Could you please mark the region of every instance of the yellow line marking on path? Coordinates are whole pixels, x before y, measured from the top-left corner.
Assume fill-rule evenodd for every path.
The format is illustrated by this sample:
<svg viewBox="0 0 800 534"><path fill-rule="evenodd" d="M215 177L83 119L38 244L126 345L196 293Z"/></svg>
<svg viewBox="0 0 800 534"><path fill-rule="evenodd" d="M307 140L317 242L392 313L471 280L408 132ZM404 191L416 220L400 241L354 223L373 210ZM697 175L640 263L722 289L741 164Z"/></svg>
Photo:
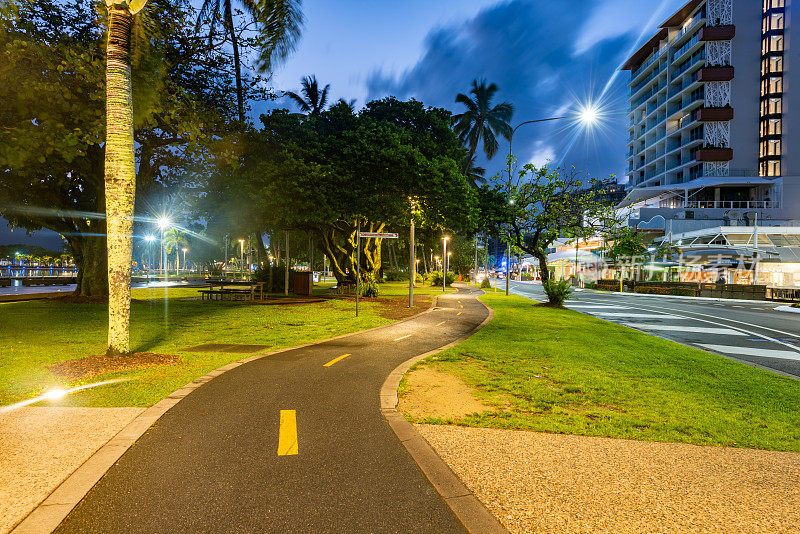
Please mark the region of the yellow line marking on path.
<svg viewBox="0 0 800 534"><path fill-rule="evenodd" d="M436 325L437 327L442 325L446 323L448 321L443 321L441 322Z"/></svg>
<svg viewBox="0 0 800 534"><path fill-rule="evenodd" d="M341 360L351 355L351 354L348 353L333 359L323 365L325 367L329 367Z"/></svg>
<svg viewBox="0 0 800 534"><path fill-rule="evenodd" d="M278 455L298 455L298 450L297 428L296 419L296 410L280 410L279 442L277 452Z"/></svg>
<svg viewBox="0 0 800 534"><path fill-rule="evenodd" d="M464 312L458 312L456 315L458 316L462 314Z"/></svg>
<svg viewBox="0 0 800 534"><path fill-rule="evenodd" d="M399 341L407 338L412 336L414 334L409 334L395 339L394 341Z"/></svg>

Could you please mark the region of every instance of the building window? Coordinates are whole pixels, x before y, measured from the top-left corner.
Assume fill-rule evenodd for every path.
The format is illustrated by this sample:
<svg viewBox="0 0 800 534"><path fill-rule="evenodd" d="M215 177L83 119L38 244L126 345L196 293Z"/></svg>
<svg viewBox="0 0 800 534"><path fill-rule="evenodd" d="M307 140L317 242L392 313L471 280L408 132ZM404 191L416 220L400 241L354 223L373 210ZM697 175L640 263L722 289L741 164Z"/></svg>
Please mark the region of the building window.
<svg viewBox="0 0 800 534"><path fill-rule="evenodd" d="M762 67L761 74L766 75L774 73L783 73L783 58L781 54L777 56L772 56L762 59Z"/></svg>
<svg viewBox="0 0 800 534"><path fill-rule="evenodd" d="M783 92L783 79L782 75L780 76L771 76L762 80L761 89L761 94L765 95L781 93Z"/></svg>
<svg viewBox="0 0 800 534"><path fill-rule="evenodd" d="M782 135L782 119L778 118L772 118L770 119L762 120L760 126L760 133L761 137L767 136Z"/></svg>
<svg viewBox="0 0 800 534"><path fill-rule="evenodd" d="M784 47L785 15L784 0L762 0L762 29L761 94L759 132L759 175L764 176L781 176L782 168L781 162L782 148L782 100L780 96L783 92Z"/></svg>

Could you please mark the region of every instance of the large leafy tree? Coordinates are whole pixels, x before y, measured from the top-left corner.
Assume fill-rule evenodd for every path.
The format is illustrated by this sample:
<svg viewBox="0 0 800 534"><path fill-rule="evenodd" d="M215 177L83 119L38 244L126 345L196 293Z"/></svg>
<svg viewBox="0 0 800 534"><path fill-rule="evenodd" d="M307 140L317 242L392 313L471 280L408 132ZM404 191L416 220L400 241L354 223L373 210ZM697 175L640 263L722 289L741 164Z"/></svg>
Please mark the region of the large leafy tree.
<svg viewBox="0 0 800 534"><path fill-rule="evenodd" d="M270 72L275 65L283 61L293 52L300 37L303 24L302 4L301 0L239 0L238 5L245 10L242 14L248 18L248 26L255 35L251 39L251 45L257 56L256 69L261 72ZM234 22L234 0L203 0L197 19L198 29L206 24L209 40L213 41L219 21L232 46L235 77L238 117L240 122L245 122L245 94L240 53L241 43L240 30Z"/></svg>
<svg viewBox="0 0 800 534"><path fill-rule="evenodd" d="M498 90L497 85L493 83L489 84L484 80L473 80L470 96L462 93L458 94L455 101L462 104L467 108L464 112L453 116L454 129L460 140L468 149L468 156L465 162L465 169L469 169L473 165L478 146L482 143L483 152L489 160L497 153L499 146L497 135L510 140L512 135L512 129L510 125L514 110L512 103L504 102L493 106L492 102Z"/></svg>
<svg viewBox="0 0 800 534"><path fill-rule="evenodd" d="M301 89L300 94L290 91L285 93L292 101L296 103L302 112L311 116L318 116L324 109L328 99L328 94L331 84L327 84L321 91L315 75L305 76L301 82ZM338 103L344 103L353 111L355 106L342 99Z"/></svg>
<svg viewBox="0 0 800 534"><path fill-rule="evenodd" d="M78 295L90 297L108 295L104 174L106 125L105 32L97 17L105 17L105 10L96 13L94 1L80 0L65 4L52 0L34 0L0 12L0 79L15 80L15 84L0 84L0 212L12 225L32 230L47 228L64 235L78 267ZM157 211L146 203L156 192L196 174L204 174L215 157L233 152L235 137L226 126L237 115L233 76L226 70L230 59L221 45L210 46L206 40L197 37L193 27L197 16L191 5L180 0L149 0L148 6L158 14L150 20L151 46L133 48L132 65L133 131L137 165L136 181L138 213Z"/></svg>
<svg viewBox="0 0 800 534"><path fill-rule="evenodd" d="M475 193L468 185L459 166L465 154L449 125L450 115L446 110L425 107L421 102L389 98L371 102L357 115L346 103L338 103L314 117L302 117L283 110L276 110L262 117L264 129L248 138L246 155L230 170L213 177L209 192L226 187L233 198L244 198L253 211L253 218L261 218L270 229L298 229L314 234L316 246L328 257L329 264L339 281L355 281L357 228L372 231L396 230L408 224L412 198L415 204L417 224L425 228L449 228L471 232L475 225ZM382 264L380 239L362 239L361 269L365 281L372 280ZM240 173L242 180L233 184L228 180L233 173Z"/></svg>

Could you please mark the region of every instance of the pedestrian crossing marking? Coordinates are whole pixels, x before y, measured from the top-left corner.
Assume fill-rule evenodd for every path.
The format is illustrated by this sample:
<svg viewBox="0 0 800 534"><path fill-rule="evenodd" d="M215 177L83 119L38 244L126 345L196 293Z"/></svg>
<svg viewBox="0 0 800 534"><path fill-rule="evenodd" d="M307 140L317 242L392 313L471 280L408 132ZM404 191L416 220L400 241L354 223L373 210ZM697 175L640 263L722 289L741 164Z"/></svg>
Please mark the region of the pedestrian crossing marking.
<svg viewBox="0 0 800 534"><path fill-rule="evenodd" d="M800 352L795 351L755 348L751 347L731 346L724 345L699 343L698 345L712 351L721 353L772 358L795 360L800 360Z"/></svg>
<svg viewBox="0 0 800 534"><path fill-rule="evenodd" d="M637 328L648 330L671 331L688 333L711 334L739 336L743 336L750 335L739 331L726 328L700 327L685 326L679 325L653 324L626 323Z"/></svg>

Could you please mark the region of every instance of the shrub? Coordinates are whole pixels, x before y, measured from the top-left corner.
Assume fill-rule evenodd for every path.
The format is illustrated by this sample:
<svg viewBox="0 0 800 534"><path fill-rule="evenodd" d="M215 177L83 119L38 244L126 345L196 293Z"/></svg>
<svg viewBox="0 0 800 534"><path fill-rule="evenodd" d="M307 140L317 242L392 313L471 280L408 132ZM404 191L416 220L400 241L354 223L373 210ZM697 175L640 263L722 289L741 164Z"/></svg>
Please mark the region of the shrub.
<svg viewBox="0 0 800 534"><path fill-rule="evenodd" d="M420 284L424 283L424 279L422 275L420 273L416 273L415 276L415 284Z"/></svg>
<svg viewBox="0 0 800 534"><path fill-rule="evenodd" d="M569 280L557 280L550 279L543 283L543 288L548 298L549 304L560 306L572 295L573 291Z"/></svg>
<svg viewBox="0 0 800 534"><path fill-rule="evenodd" d="M379 293L378 285L376 280L370 279L362 282L360 286L361 290L361 297L377 297Z"/></svg>
<svg viewBox="0 0 800 534"><path fill-rule="evenodd" d="M489 289L492 287L490 279L487 277L482 280L480 287L482 289Z"/></svg>
<svg viewBox="0 0 800 534"><path fill-rule="evenodd" d="M405 272L395 271L387 271L385 274L385 280L390 282L397 281L405 281L409 279L409 275Z"/></svg>
<svg viewBox="0 0 800 534"><path fill-rule="evenodd" d="M693 288L679 287L668 287L646 286L636 286L633 292L647 294L673 295L678 296L696 296L696 292Z"/></svg>
<svg viewBox="0 0 800 534"><path fill-rule="evenodd" d="M442 271L432 271L428 276L428 282L433 286L442 286ZM447 285L451 285L455 281L456 277L454 272L448 271L446 275L446 281Z"/></svg>

